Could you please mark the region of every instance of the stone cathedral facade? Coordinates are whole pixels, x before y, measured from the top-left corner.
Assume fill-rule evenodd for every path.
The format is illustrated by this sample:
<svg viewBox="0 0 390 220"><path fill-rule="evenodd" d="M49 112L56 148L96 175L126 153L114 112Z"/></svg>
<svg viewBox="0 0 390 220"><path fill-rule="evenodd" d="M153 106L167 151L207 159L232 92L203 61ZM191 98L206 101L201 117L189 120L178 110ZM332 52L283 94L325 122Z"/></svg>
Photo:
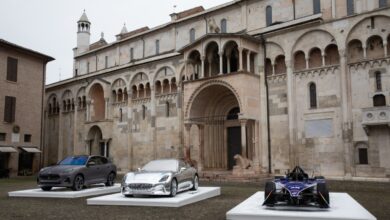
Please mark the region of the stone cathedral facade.
<svg viewBox="0 0 390 220"><path fill-rule="evenodd" d="M98 42L90 43L90 31L93 25L84 12L77 24L77 46L74 50L74 65L72 78L46 86L45 132L44 155L46 164L51 164L68 155L79 154L99 154L109 156L122 172L133 170L154 158L184 157L193 161L202 173L231 173L235 164L234 156L238 154L252 161L251 171L257 174L266 173L281 174L295 165L299 165L319 175L342 178L359 177L390 177L390 43L390 0L236 0L207 10L201 7L171 14L171 22L153 28L143 27L130 32L124 27L116 37L116 41L109 43L105 41L103 34Z"/></svg>

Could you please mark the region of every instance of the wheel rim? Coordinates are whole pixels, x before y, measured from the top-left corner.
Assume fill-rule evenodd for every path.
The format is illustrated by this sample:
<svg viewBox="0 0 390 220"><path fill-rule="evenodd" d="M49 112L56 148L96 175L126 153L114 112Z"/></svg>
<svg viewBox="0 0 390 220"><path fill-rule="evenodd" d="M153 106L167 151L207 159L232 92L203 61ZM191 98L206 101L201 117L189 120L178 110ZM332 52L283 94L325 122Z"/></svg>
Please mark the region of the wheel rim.
<svg viewBox="0 0 390 220"><path fill-rule="evenodd" d="M195 176L194 183L194 189L196 189L197 191L199 184L199 180L197 176Z"/></svg>
<svg viewBox="0 0 390 220"><path fill-rule="evenodd" d="M83 186L83 178L80 176L79 175L76 179L76 185L75 183L76 187L77 190L81 190Z"/></svg>
<svg viewBox="0 0 390 220"><path fill-rule="evenodd" d="M175 196L177 192L177 184L175 180L172 181L172 186L171 193L174 197Z"/></svg>

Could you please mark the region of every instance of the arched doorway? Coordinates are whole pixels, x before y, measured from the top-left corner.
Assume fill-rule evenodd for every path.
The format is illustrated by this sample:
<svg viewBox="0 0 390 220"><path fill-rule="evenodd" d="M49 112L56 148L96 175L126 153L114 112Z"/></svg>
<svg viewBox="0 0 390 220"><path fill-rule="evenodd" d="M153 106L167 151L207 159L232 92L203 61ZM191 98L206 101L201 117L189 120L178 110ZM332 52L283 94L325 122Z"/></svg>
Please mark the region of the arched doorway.
<svg viewBox="0 0 390 220"><path fill-rule="evenodd" d="M104 156L104 146L103 137L101 129L97 126L92 126L94 127L91 127L88 133L88 140L87 138L88 146L87 153L90 155L99 155Z"/></svg>
<svg viewBox="0 0 390 220"><path fill-rule="evenodd" d="M96 84L91 87L89 95L90 95L92 107L91 116L91 120L94 121L100 121L105 119L105 104L104 91L103 87L99 84Z"/></svg>
<svg viewBox="0 0 390 220"><path fill-rule="evenodd" d="M248 147L244 143L241 138L243 133L246 142L247 137L244 131L242 134L241 124L239 119L240 109L240 105L238 99L231 89L224 85L218 84L211 85L201 90L192 101L188 115L187 121L187 125L190 124L189 129L194 125L197 125L200 129L199 133L200 145L200 155L198 159L201 165L203 170L231 170L235 164L234 157L237 154L241 154L247 150L242 147ZM253 157L250 152L248 156Z"/></svg>

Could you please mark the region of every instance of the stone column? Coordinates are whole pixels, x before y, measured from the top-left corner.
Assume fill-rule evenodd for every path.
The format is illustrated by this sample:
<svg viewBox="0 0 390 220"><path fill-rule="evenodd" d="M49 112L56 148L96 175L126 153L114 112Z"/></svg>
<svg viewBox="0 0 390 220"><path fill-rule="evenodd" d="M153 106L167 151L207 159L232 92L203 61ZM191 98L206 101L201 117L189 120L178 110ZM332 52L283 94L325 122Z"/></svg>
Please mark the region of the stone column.
<svg viewBox="0 0 390 220"><path fill-rule="evenodd" d="M200 78L204 78L205 77L204 73L205 75L205 56L201 56L201 69Z"/></svg>
<svg viewBox="0 0 390 220"><path fill-rule="evenodd" d="M63 124L62 126L63 120L63 107L60 103L59 110L59 120L58 125L59 123L58 130L59 128L58 133L58 161L63 159L63 141Z"/></svg>
<svg viewBox="0 0 390 220"><path fill-rule="evenodd" d="M364 42L362 46L363 50L363 56L366 60L367 56L367 47Z"/></svg>
<svg viewBox="0 0 390 220"><path fill-rule="evenodd" d="M133 153L132 136L133 122L132 107L132 97L133 99L132 89L129 90L128 91L127 90L129 99L127 105L127 116L128 120L127 121L128 125L127 138L127 147L128 163L127 165L129 170L133 170L134 168L134 160Z"/></svg>
<svg viewBox="0 0 390 220"><path fill-rule="evenodd" d="M135 97L139 98L140 96L140 95L139 92L140 94L139 88L137 85L137 96Z"/></svg>
<svg viewBox="0 0 390 220"><path fill-rule="evenodd" d="M247 125L247 121L246 119L242 119L240 120L241 128L241 138L242 156L246 158L248 158L247 150L246 129Z"/></svg>
<svg viewBox="0 0 390 220"><path fill-rule="evenodd" d="M105 98L105 118L106 120L109 119L109 98Z"/></svg>
<svg viewBox="0 0 390 220"><path fill-rule="evenodd" d="M352 153L352 135L353 137L352 121L351 117L352 113L350 101L350 81L348 73L347 59L347 55L345 50L339 50L340 58L340 76L341 80L340 81L341 95L342 117L342 133L344 152L344 159L345 177L351 177L352 175L353 164L352 161L353 154Z"/></svg>
<svg viewBox="0 0 390 220"><path fill-rule="evenodd" d="M288 109L288 115L289 135L289 153L290 167L294 167L296 165L295 144L295 133L294 135L295 127L294 118L295 110L294 112L295 104L293 99L294 95L294 88L293 86L294 82L294 78L292 66L292 60L286 60L287 74L287 89Z"/></svg>
<svg viewBox="0 0 390 220"><path fill-rule="evenodd" d="M243 65L243 48L241 47L239 47L239 71L243 71L244 70Z"/></svg>
<svg viewBox="0 0 390 220"><path fill-rule="evenodd" d="M105 140L104 141L104 157L107 157L107 152L108 148L107 143L109 141Z"/></svg>
<svg viewBox="0 0 390 220"><path fill-rule="evenodd" d="M251 65L250 58L251 53L248 49L247 56L247 71L250 72L251 70L251 68L250 63Z"/></svg>
<svg viewBox="0 0 390 220"><path fill-rule="evenodd" d="M76 155L78 154L78 151L76 150L77 144L78 143L77 140L77 126L78 118L78 114L79 106L77 101L75 104L74 114L73 125L73 154Z"/></svg>
<svg viewBox="0 0 390 220"><path fill-rule="evenodd" d="M309 69L310 65L309 67L309 62L310 58L308 57L305 58L306 62L306 69Z"/></svg>
<svg viewBox="0 0 390 220"><path fill-rule="evenodd" d="M155 86L151 86L151 133L152 137L151 138L153 146L153 149L154 159L157 159L157 151L156 134L156 106L157 104L155 92Z"/></svg>
<svg viewBox="0 0 390 220"><path fill-rule="evenodd" d="M275 64L271 64L272 66L272 75L275 75Z"/></svg>
<svg viewBox="0 0 390 220"><path fill-rule="evenodd" d="M320 54L322 55L322 66L325 66L326 64L325 57L326 59L326 54L324 53Z"/></svg>
<svg viewBox="0 0 390 220"><path fill-rule="evenodd" d="M224 55L223 51L220 51L219 54L219 75L222 75L223 73L223 53Z"/></svg>
<svg viewBox="0 0 390 220"><path fill-rule="evenodd" d="M189 159L191 159L190 152L190 140L191 142L190 132L192 125L193 124L186 123L185 126L186 138L184 150L184 158L188 160Z"/></svg>
<svg viewBox="0 0 390 220"><path fill-rule="evenodd" d="M229 53L227 56L227 73L231 73L231 63L230 62L231 56Z"/></svg>
<svg viewBox="0 0 390 220"><path fill-rule="evenodd" d="M204 166L203 167L204 157L204 127L206 127L202 124L198 124L199 134L199 156L198 167L198 171L202 171Z"/></svg>
<svg viewBox="0 0 390 220"><path fill-rule="evenodd" d="M383 43L384 49L384 53L386 58L388 55L388 47L387 49L388 42L385 40Z"/></svg>
<svg viewBox="0 0 390 220"><path fill-rule="evenodd" d="M91 100L87 100L86 103L87 104L86 107L86 121L89 122L91 121L91 111L90 113L91 109Z"/></svg>

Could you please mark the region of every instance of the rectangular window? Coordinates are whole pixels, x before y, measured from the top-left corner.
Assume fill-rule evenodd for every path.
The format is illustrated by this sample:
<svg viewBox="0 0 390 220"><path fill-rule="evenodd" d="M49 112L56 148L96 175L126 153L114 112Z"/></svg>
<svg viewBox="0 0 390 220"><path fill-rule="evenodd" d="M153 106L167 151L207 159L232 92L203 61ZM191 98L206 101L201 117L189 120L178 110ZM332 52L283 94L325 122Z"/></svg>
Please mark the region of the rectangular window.
<svg viewBox="0 0 390 220"><path fill-rule="evenodd" d="M379 8L386 7L387 7L387 0L379 0Z"/></svg>
<svg viewBox="0 0 390 220"><path fill-rule="evenodd" d="M133 61L134 57L134 50L132 47L130 50L130 61Z"/></svg>
<svg viewBox="0 0 390 220"><path fill-rule="evenodd" d="M156 43L155 47L156 45L156 54L157 56L160 52L160 41L158 40L156 40L155 45Z"/></svg>
<svg viewBox="0 0 390 220"><path fill-rule="evenodd" d="M314 14L318 14L321 13L321 7L320 0L313 0L313 12Z"/></svg>
<svg viewBox="0 0 390 220"><path fill-rule="evenodd" d="M91 72L90 71L90 63L88 61L87 66L87 73Z"/></svg>
<svg viewBox="0 0 390 220"><path fill-rule="evenodd" d="M8 57L7 62L7 79L8 81L17 82L17 76L18 64L18 60L14 58Z"/></svg>
<svg viewBox="0 0 390 220"><path fill-rule="evenodd" d="M108 68L108 56L105 56L105 68Z"/></svg>
<svg viewBox="0 0 390 220"><path fill-rule="evenodd" d="M4 114L4 121L8 123L11 123L15 121L15 114L16 102L16 98L14 97L7 96L5 97Z"/></svg>
<svg viewBox="0 0 390 220"><path fill-rule="evenodd" d="M368 164L368 155L367 148L360 148L358 152L359 152L359 164Z"/></svg>
<svg viewBox="0 0 390 220"><path fill-rule="evenodd" d="M354 13L354 0L347 0L347 13L348 17L349 15L353 15Z"/></svg>
<svg viewBox="0 0 390 220"><path fill-rule="evenodd" d="M25 134L24 137L24 142L26 143L30 143L31 141L32 135L30 134Z"/></svg>
<svg viewBox="0 0 390 220"><path fill-rule="evenodd" d="M6 141L6 133L0 133L0 141Z"/></svg>

